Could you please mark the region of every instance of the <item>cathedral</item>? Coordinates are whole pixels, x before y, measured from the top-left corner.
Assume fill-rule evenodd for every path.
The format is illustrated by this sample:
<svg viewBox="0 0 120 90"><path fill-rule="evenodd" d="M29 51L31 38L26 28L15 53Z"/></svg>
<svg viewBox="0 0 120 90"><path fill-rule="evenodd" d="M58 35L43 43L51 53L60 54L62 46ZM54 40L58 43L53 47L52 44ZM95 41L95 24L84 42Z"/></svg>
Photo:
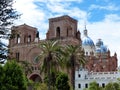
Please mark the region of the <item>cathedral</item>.
<svg viewBox="0 0 120 90"><path fill-rule="evenodd" d="M32 72L28 72L27 75L28 78L33 80L34 81L41 81L42 77L39 72L40 72L39 67L41 63L40 60L38 63L35 58L39 55L41 51L39 47L38 47L40 43L41 43L48 40L56 40L60 41L60 44L64 46L65 45L81 45L84 50L86 61L85 67L83 67L89 71L98 72L103 72L116 71L117 69L117 55L115 52L114 56L111 56L110 54L110 50L106 47L101 39L97 39L99 40L95 44L92 39L88 36L88 32L86 28L85 29L83 35L84 33L84 38L81 38L81 34L77 27L78 21L75 19L67 15L65 15L63 16L52 18L49 19L49 26L48 30L46 34L46 39L42 40L40 40L39 35L37 28L30 26L26 24L21 25L12 27L11 30L12 35L10 40L9 41L9 56L11 59L15 59L19 62L21 62L25 61L30 63L31 65Z"/></svg>
<svg viewBox="0 0 120 90"><path fill-rule="evenodd" d="M110 52L110 50L106 47L101 39L98 39L98 40L95 45L93 41L88 35L88 33L86 27L84 31L83 35L84 33L84 38L82 38L82 46L85 52L85 54L87 62L85 66L85 67L88 71L99 72L106 72L113 71L117 71L117 55L115 52L113 57L112 55L111 57Z"/></svg>

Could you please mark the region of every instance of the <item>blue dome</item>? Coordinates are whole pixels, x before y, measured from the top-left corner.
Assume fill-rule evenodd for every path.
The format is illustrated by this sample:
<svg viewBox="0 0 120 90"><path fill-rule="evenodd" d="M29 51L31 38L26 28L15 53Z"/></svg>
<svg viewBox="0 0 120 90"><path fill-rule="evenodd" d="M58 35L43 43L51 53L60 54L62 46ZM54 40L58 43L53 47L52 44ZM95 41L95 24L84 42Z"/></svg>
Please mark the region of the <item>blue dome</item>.
<svg viewBox="0 0 120 90"><path fill-rule="evenodd" d="M106 53L108 50L106 46L102 45L101 44L100 48L96 49L96 52L99 53Z"/></svg>
<svg viewBox="0 0 120 90"><path fill-rule="evenodd" d="M88 37L84 37L82 43L82 45L85 45L94 46L94 42L93 41L90 37L86 36Z"/></svg>
<svg viewBox="0 0 120 90"><path fill-rule="evenodd" d="M106 53L107 51L107 47L103 45L101 45L101 51L102 53Z"/></svg>

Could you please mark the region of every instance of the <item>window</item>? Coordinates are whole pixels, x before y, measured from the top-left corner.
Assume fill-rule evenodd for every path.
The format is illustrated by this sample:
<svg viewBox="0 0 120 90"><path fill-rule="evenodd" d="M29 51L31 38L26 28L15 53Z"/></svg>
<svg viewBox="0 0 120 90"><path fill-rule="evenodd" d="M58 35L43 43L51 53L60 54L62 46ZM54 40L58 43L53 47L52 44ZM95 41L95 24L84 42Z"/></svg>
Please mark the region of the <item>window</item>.
<svg viewBox="0 0 120 90"><path fill-rule="evenodd" d="M28 38L28 42L31 42L31 35L29 35Z"/></svg>
<svg viewBox="0 0 120 90"><path fill-rule="evenodd" d="M105 83L102 83L102 87L104 88L105 87Z"/></svg>
<svg viewBox="0 0 120 90"><path fill-rule="evenodd" d="M20 43L20 36L21 35L17 34L17 44Z"/></svg>
<svg viewBox="0 0 120 90"><path fill-rule="evenodd" d="M60 27L57 27L56 30L56 37L59 38L60 38Z"/></svg>
<svg viewBox="0 0 120 90"><path fill-rule="evenodd" d="M88 88L88 84L85 84L85 88Z"/></svg>
<svg viewBox="0 0 120 90"><path fill-rule="evenodd" d="M79 79L81 76L81 74L78 74Z"/></svg>
<svg viewBox="0 0 120 90"><path fill-rule="evenodd" d="M81 84L78 84L78 88L81 88Z"/></svg>
<svg viewBox="0 0 120 90"><path fill-rule="evenodd" d="M37 30L36 38L39 38L39 32Z"/></svg>
<svg viewBox="0 0 120 90"><path fill-rule="evenodd" d="M99 86L99 83L96 84Z"/></svg>
<svg viewBox="0 0 120 90"><path fill-rule="evenodd" d="M19 57L20 55L18 51L16 54L16 60L19 61Z"/></svg>
<svg viewBox="0 0 120 90"><path fill-rule="evenodd" d="M88 55L88 52L86 52L86 55Z"/></svg>

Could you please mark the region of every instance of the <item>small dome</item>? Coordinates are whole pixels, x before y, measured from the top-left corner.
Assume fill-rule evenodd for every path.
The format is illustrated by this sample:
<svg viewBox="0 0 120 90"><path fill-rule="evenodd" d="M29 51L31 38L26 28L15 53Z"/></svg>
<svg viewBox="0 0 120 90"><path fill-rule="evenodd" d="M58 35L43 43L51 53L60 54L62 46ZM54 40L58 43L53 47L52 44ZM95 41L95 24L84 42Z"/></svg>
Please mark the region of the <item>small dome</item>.
<svg viewBox="0 0 120 90"><path fill-rule="evenodd" d="M82 45L85 45L94 46L94 42L93 41L90 37L87 36L83 38Z"/></svg>
<svg viewBox="0 0 120 90"><path fill-rule="evenodd" d="M96 53L106 53L108 50L106 46L101 46L100 48L96 49Z"/></svg>
<svg viewBox="0 0 120 90"><path fill-rule="evenodd" d="M107 47L106 47L101 39L98 39L97 43L96 44L96 53L106 53L108 51Z"/></svg>
<svg viewBox="0 0 120 90"><path fill-rule="evenodd" d="M108 50L106 46L102 45L101 46L101 51L102 53L106 53Z"/></svg>

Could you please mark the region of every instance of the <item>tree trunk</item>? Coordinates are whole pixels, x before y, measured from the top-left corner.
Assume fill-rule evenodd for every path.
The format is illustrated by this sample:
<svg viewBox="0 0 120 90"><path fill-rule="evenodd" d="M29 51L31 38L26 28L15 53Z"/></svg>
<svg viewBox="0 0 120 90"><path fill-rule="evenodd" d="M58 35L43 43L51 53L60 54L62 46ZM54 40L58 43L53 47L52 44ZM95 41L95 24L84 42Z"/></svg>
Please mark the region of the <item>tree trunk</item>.
<svg viewBox="0 0 120 90"><path fill-rule="evenodd" d="M48 90L50 90L50 62L48 62L48 67L47 65L48 69Z"/></svg>
<svg viewBox="0 0 120 90"><path fill-rule="evenodd" d="M50 70L51 68L50 63L52 59L52 57L51 52L50 52L47 59L48 65L48 90L51 90L50 85L50 78L51 78L50 74Z"/></svg>
<svg viewBox="0 0 120 90"><path fill-rule="evenodd" d="M75 89L75 59L73 54L71 57L71 68L72 66L71 74L72 76L71 75L71 80L73 88L73 90Z"/></svg>

